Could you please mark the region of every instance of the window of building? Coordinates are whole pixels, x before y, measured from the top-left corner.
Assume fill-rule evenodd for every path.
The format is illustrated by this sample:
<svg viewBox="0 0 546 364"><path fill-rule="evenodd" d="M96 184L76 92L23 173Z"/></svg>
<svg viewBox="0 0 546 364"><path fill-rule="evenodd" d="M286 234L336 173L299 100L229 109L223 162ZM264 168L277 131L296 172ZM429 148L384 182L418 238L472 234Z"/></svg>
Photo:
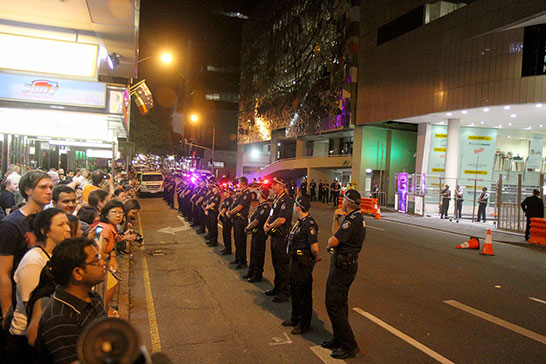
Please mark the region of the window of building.
<svg viewBox="0 0 546 364"><path fill-rule="evenodd" d="M239 101L239 94L233 93L222 92L220 93L216 93L206 94L205 96L206 100L236 103L240 102Z"/></svg>

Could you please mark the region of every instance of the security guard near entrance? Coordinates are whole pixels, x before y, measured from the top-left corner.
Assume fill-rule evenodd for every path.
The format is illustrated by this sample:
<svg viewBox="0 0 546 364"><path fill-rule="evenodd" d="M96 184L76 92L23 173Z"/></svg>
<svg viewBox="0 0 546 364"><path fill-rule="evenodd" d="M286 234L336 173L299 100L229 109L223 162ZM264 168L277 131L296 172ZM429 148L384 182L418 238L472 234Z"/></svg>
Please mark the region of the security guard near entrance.
<svg viewBox="0 0 546 364"><path fill-rule="evenodd" d="M329 239L327 248L331 253L331 265L326 287L326 293L325 302L328 314L332 324L334 339L322 342L321 346L334 350L330 356L338 359L342 359L355 357L359 349L348 321L348 292L358 270L358 255L361 250L366 234L365 222L360 211L361 194L355 190L348 190L344 196L342 207L343 211L347 214L340 226L334 222L336 232Z"/></svg>
<svg viewBox="0 0 546 364"><path fill-rule="evenodd" d="M245 231L252 234L249 270L243 278L248 279L248 282L252 283L261 281L263 276L263 272L266 248L267 235L263 229L265 223L269 216L269 213L271 208L268 201L269 193L269 189L264 186L260 189L258 198L260 203L251 217L249 225L245 229Z"/></svg>
<svg viewBox="0 0 546 364"><path fill-rule="evenodd" d="M271 236L271 251L272 261L275 273L274 284L274 288L265 292L266 296L278 296L273 299L273 302L279 303L287 301L290 293L289 282L289 265L290 259L286 249L287 245L286 237L289 233L292 219L293 204L292 200L286 192L286 185L284 181L280 179L274 178L271 187L276 196L268 220L264 226L264 231Z"/></svg>
<svg viewBox="0 0 546 364"><path fill-rule="evenodd" d="M540 218L544 218L544 201L540 197L540 191L537 189L535 189L532 196L528 197L521 203L521 207L524 213L527 218L527 222L525 234L525 240L529 241L530 235L530 230L531 218L536 217Z"/></svg>
<svg viewBox="0 0 546 364"><path fill-rule="evenodd" d="M248 217L250 206L252 200L251 193L248 188L248 181L244 176L239 178L239 185L241 189L240 193L236 198L232 206L234 206L225 215L230 218L233 226L236 252L235 253L235 260L230 264L237 264L236 269L241 269L247 267L247 258L246 254L247 240L247 235L244 230L248 223Z"/></svg>
<svg viewBox="0 0 546 364"><path fill-rule="evenodd" d="M294 211L299 219L291 230L288 237L288 249L290 257L290 278L292 311L290 320L284 321L282 326L295 326L291 333L295 335L306 333L311 329L311 321L313 308L312 291L312 286L313 280L312 273L315 263L321 261L318 244L318 227L315 221L309 214L310 204L309 198L305 194L295 200Z"/></svg>

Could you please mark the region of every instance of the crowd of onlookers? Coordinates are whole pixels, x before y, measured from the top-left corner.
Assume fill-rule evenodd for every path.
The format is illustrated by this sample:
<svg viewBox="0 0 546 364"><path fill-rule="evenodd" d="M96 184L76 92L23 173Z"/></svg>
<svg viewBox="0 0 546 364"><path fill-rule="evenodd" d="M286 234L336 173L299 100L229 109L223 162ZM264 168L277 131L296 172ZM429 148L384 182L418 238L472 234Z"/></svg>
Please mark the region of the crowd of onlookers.
<svg viewBox="0 0 546 364"><path fill-rule="evenodd" d="M335 179L331 182L319 178L318 185L313 178L309 182L307 178L302 178L299 188L294 180L289 181L287 187L287 191L290 197L293 199L300 194L305 195L313 202L317 201L325 203L332 203L334 207L338 207L338 199L341 193L343 187L342 184ZM257 182L262 183L265 181L261 178L258 180L254 179L253 183ZM351 189L352 187L350 183L346 187L346 189Z"/></svg>
<svg viewBox="0 0 546 364"><path fill-rule="evenodd" d="M118 315L113 298L120 278L117 258L127 253L126 245L139 240L133 228L140 205L136 198L138 187L136 179L120 173L110 174L100 169L93 170L81 169L72 171L54 170L30 170L23 174L18 166L13 166L3 179L0 200L0 297L2 328L0 332L0 363L72 363L77 360L77 341L84 327L91 321L101 317Z"/></svg>

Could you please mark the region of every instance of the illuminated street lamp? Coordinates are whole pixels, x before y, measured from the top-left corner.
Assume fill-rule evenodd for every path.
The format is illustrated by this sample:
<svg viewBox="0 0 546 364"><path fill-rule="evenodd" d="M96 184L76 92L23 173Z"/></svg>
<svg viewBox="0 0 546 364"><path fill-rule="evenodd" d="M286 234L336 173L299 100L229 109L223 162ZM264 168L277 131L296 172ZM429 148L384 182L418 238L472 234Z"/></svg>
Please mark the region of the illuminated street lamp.
<svg viewBox="0 0 546 364"><path fill-rule="evenodd" d="M173 58L172 54L168 52L165 52L160 55L161 62L165 64L170 64L171 62L172 64ZM153 56L149 56L137 61L137 64L143 62L152 58L156 57L158 55L151 55Z"/></svg>
<svg viewBox="0 0 546 364"><path fill-rule="evenodd" d="M190 116L190 120L194 123L198 121L198 116L196 114L193 114Z"/></svg>

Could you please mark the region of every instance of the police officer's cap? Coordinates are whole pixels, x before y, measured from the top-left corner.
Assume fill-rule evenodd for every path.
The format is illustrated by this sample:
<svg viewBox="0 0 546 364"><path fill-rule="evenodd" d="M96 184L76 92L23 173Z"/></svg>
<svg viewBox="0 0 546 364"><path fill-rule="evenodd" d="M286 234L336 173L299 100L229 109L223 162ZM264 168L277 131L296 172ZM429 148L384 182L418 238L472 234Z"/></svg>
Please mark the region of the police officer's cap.
<svg viewBox="0 0 546 364"><path fill-rule="evenodd" d="M298 197L295 202L296 204L297 205L305 212L309 211L311 205L308 197L304 195Z"/></svg>
<svg viewBox="0 0 546 364"><path fill-rule="evenodd" d="M286 182L283 180L285 179L274 177L272 181L274 181L271 183L276 183L282 185L284 187L286 186Z"/></svg>
<svg viewBox="0 0 546 364"><path fill-rule="evenodd" d="M360 204L361 202L361 196L359 192L351 189L351 190L346 191L346 193L342 196L350 202L356 204Z"/></svg>

